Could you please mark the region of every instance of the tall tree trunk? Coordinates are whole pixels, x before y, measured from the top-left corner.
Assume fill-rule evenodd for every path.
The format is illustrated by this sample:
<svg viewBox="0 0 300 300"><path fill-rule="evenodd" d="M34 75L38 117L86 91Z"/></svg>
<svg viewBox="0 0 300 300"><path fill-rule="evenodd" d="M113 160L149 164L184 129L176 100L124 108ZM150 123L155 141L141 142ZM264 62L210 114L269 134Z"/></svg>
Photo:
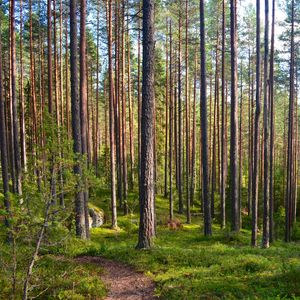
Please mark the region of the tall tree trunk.
<svg viewBox="0 0 300 300"><path fill-rule="evenodd" d="M128 71L127 69L128 75L128 89L129 111L129 119L130 141L130 189L133 190L134 186L134 123L134 111L132 97L131 87L132 83L131 82L131 65L130 52L131 54L130 47L130 41L129 20L129 7L127 7L127 13L128 14L127 19L127 55ZM127 1L127 6L130 4Z"/></svg>
<svg viewBox="0 0 300 300"><path fill-rule="evenodd" d="M138 67L137 65L138 70L137 71L137 92L138 112L138 175L139 183L140 185L141 169L141 105L141 69L141 26L140 22L141 16L140 18L141 6L141 1L139 2L138 23L138 39L137 43L138 49L138 57L137 61Z"/></svg>
<svg viewBox="0 0 300 300"><path fill-rule="evenodd" d="M59 60L60 76L59 80L60 84L59 87L60 103L61 106L60 107L61 117L60 115L61 121L60 119L61 126L64 126L64 103L63 84L63 52L62 54L63 46L62 38L63 34L63 20L62 16L63 12L63 7L62 0L60 0L60 11L59 9L60 17L60 22L59 20L60 28L59 47L60 47L59 54Z"/></svg>
<svg viewBox="0 0 300 300"><path fill-rule="evenodd" d="M192 138L192 148L191 169L191 179L190 196L190 200L192 207L194 204L195 185L196 169L196 165L195 167L196 159L196 104L197 84L197 53L195 53L195 63L194 78L193 105L193 117Z"/></svg>
<svg viewBox="0 0 300 300"><path fill-rule="evenodd" d="M269 119L270 119L269 112L269 98L268 94L269 90L268 83L268 71L269 49L269 0L265 0L265 16L264 51L264 202L263 225L263 232L262 245L265 249L269 247L269 203L270 199L269 188L270 188L269 183L270 178L269 177L269 161L270 157L269 148L269 128L270 124Z"/></svg>
<svg viewBox="0 0 300 300"><path fill-rule="evenodd" d="M59 101L60 101L58 93L58 68L57 41L57 36L56 17L56 0L53 0L53 45L54 65L54 87L55 105L56 119L56 123L59 128L60 124L60 114ZM60 143L60 138L58 133L58 143Z"/></svg>
<svg viewBox="0 0 300 300"><path fill-rule="evenodd" d="M252 184L253 176L252 178L253 168L253 126L252 107L253 109L252 100L252 79L251 72L252 74L251 63L251 51L249 46L248 55L248 108L248 154L249 152L248 161L248 185L247 200L247 204L248 216L250 216L252 212Z"/></svg>
<svg viewBox="0 0 300 300"><path fill-rule="evenodd" d="M71 99L72 121L72 130L74 143L73 144L73 149L75 156L79 156L82 152L81 137L80 106L80 101L78 93L78 83L77 52L77 22L76 18L77 6L77 0L70 0L70 52L71 84ZM84 195L82 190L80 190L80 181L78 183L75 200L75 215L76 235L82 239L86 238L85 214L84 203ZM82 171L80 163L77 157L74 168L74 174L80 177L82 176ZM49 67L49 60L48 65Z"/></svg>
<svg viewBox="0 0 300 300"><path fill-rule="evenodd" d="M86 54L86 0L81 0L80 5L80 108L81 142L82 154L86 156L88 152L88 126L87 121L88 123L87 109L88 105L87 84L87 77ZM86 234L86 238L89 238L89 223L88 194L88 190L85 182L84 201L84 210L85 218Z"/></svg>
<svg viewBox="0 0 300 300"><path fill-rule="evenodd" d="M168 54L168 42L167 38L168 34L166 34L166 71L165 92L165 144L164 173L164 197L166 198L168 194L168 138L169 126L168 122L169 112L168 113L169 107L168 99L169 85L169 76L168 71L169 67ZM168 20L167 18L166 25L167 23L166 29L168 33ZM172 87L170 84L170 89L171 91ZM170 41L171 39L171 32L170 34ZM170 58L171 56L171 51L170 53Z"/></svg>
<svg viewBox="0 0 300 300"><path fill-rule="evenodd" d="M252 201L252 229L251 246L257 246L258 217L258 170L259 148L259 121L261 108L260 107L260 61L261 63L260 54L260 0L257 0L256 3L256 108L255 113L254 136L254 155L253 168Z"/></svg>
<svg viewBox="0 0 300 300"><path fill-rule="evenodd" d="M122 62L121 67L122 65L121 76L121 91L122 113L121 118L122 128L122 153L123 163L122 167L123 167L122 171L123 187L123 199L124 197L123 203L124 215L128 214L127 193L128 193L127 158L127 141L126 110L126 103L125 80L125 75L126 71L125 66L126 61L125 46L125 2L126 1L122 0L121 26L121 45L122 53L121 51Z"/></svg>
<svg viewBox="0 0 300 300"><path fill-rule="evenodd" d="M291 240L291 229L292 217L291 215L292 205L293 173L293 157L294 121L294 99L295 89L294 85L295 75L295 53L294 30L295 8L295 2L296 1L292 0L291 15L292 20L291 21L291 38L290 57L291 55L290 62L290 87L289 106L288 141L287 166L286 194L285 205L285 241L288 242Z"/></svg>
<svg viewBox="0 0 300 300"><path fill-rule="evenodd" d="M238 183L238 105L237 78L237 39L236 0L230 0L230 19L231 41L231 125L230 148L230 178L231 200L232 222L232 230L238 233L240 229L239 214L239 206Z"/></svg>
<svg viewBox="0 0 300 300"><path fill-rule="evenodd" d="M142 96L141 135L142 139L141 146L141 168L140 191L140 213L139 236L137 247L139 249L151 247L153 235L155 234L154 227L154 154L153 149L154 135L154 109L155 105L154 82L154 0L144 0L143 5L143 69Z"/></svg>
<svg viewBox="0 0 300 300"><path fill-rule="evenodd" d="M172 24L171 19L169 23L170 53L170 60L168 68L169 66L169 71L170 75L169 78L170 82L169 95L169 103L170 101L169 108L169 217L171 221L173 218L173 122L174 124L173 117L173 82L172 61L172 30ZM168 108L166 104L166 109ZM167 109L166 111L166 116L167 114ZM166 143L167 145L167 140Z"/></svg>
<svg viewBox="0 0 300 300"><path fill-rule="evenodd" d="M226 148L225 121L226 117L225 116L226 112L225 105L226 98L225 97L225 54L226 32L226 19L225 10L226 12L225 4L225 0L223 0L222 7L222 76L222 91L221 89L222 104L221 131L222 140L221 145L221 196L220 194L221 200L221 227L225 229L226 223L226 212L225 208L226 194L226 152L227 148Z"/></svg>
<svg viewBox="0 0 300 300"><path fill-rule="evenodd" d="M178 90L178 143L178 185L179 207L179 213L182 214L183 212L183 208L182 187L182 172L183 168L182 153L182 97L181 93L182 89L181 74L181 66L182 62L181 55L181 39L182 25L181 0L180 1L179 7L178 36Z"/></svg>
<svg viewBox="0 0 300 300"><path fill-rule="evenodd" d="M113 79L112 56L112 0L108 0L107 16L108 24L108 54L109 88L109 112L110 134L110 158L111 180L111 198L112 220L112 228L117 228L117 212L116 195L115 172L115 131L114 127L115 123L114 122L115 118L114 113L114 100Z"/></svg>
<svg viewBox="0 0 300 300"><path fill-rule="evenodd" d="M216 134L218 124L217 121L217 114L219 99L219 82L218 57L219 37L218 30L217 33L216 50L215 75L215 83L214 96L213 117L213 122L212 143L212 161L211 170L212 168L211 175L211 204L212 218L214 218L215 214L215 201L216 181L216 169L217 159L216 157L217 153L216 149L217 141L216 142L217 132ZM212 91L211 89L211 93L212 95Z"/></svg>
<svg viewBox="0 0 300 300"><path fill-rule="evenodd" d="M95 151L94 155L95 159L95 170L96 176L99 176L98 155L100 154L98 153L99 147L99 103L99 57L100 37L100 0L98 0L97 3L97 33L96 40L97 45L96 54L96 132Z"/></svg>
<svg viewBox="0 0 300 300"><path fill-rule="evenodd" d="M88 144L88 120L87 109L88 105L87 84L87 76L86 53L86 0L81 0L80 13L80 108L81 130L81 141L82 153L85 157L88 152L87 142ZM85 181L84 200L85 226L86 226L86 238L89 238L89 223L88 200L88 191L87 184ZM86 157L85 162L87 165Z"/></svg>
<svg viewBox="0 0 300 300"><path fill-rule="evenodd" d="M29 3L29 10L30 18L29 23L30 23L29 27L30 27L29 31L30 39L30 45L29 49L30 55L30 94L32 105L32 120L33 124L32 133L33 142L32 149L32 154L34 161L34 170L39 179L36 163L37 155L37 150L36 148L38 144L37 129L37 107L36 94L35 75L34 54L33 43L32 12L32 0L30 0Z"/></svg>
<svg viewBox="0 0 300 300"><path fill-rule="evenodd" d="M202 129L201 133L202 143L202 171L203 177L202 184L203 192L204 214L204 232L205 236L211 236L212 234L211 206L209 195L208 170L208 162L207 125L207 106L206 83L206 62L205 39L205 29L204 6L204 0L200 0L200 41L201 73L201 82L200 86L201 90L201 97L200 101L201 107L201 125Z"/></svg>
<svg viewBox="0 0 300 300"><path fill-rule="evenodd" d="M190 224L191 222L190 199L190 179L189 181L190 173L190 137L189 133L190 129L190 119L189 115L190 107L190 97L188 89L189 89L188 85L189 81L188 72L189 72L188 63L188 0L186 0L185 3L185 49L185 64L186 68L185 85L185 103L186 107L185 108L186 130L186 185L186 207L187 223Z"/></svg>
<svg viewBox="0 0 300 300"><path fill-rule="evenodd" d="M20 0L20 34L19 32L20 38L20 86L19 90L20 98L21 118L20 125L20 134L21 148L22 168L23 166L25 173L27 170L27 160L26 141L26 137L25 116L25 107L24 90L24 86L23 75L24 71L23 62L23 13L22 15L23 9L23 5L22 0Z"/></svg>
<svg viewBox="0 0 300 300"><path fill-rule="evenodd" d="M71 134L70 117L70 110L69 91L69 64L68 49L69 45L68 40L68 28L67 19L66 17L65 34L65 50L66 48L65 57L65 79L66 85L65 83L65 87L66 111L66 127L68 136L70 139Z"/></svg>
<svg viewBox="0 0 300 300"><path fill-rule="evenodd" d="M15 167L16 188L16 192L20 195L22 194L21 169L21 157L20 152L19 133L18 108L18 104L16 92L16 57L15 34L15 0L10 0L10 19L11 41L10 49L11 55L11 93L12 105L13 121L12 119L13 125L13 137L14 151L13 155L14 155L15 164L14 169Z"/></svg>
<svg viewBox="0 0 300 300"><path fill-rule="evenodd" d="M242 158L243 145L242 141L243 133L243 121L242 123L243 115L243 62L241 59L241 66L240 73L241 71L240 80L240 107L239 116L240 114L239 121L239 182L238 186L239 200L239 211L240 227L242 227L241 211L242 205L242 183L243 169L243 165L242 161L243 157Z"/></svg>
<svg viewBox="0 0 300 300"><path fill-rule="evenodd" d="M2 64L2 49L1 22L0 24L0 136L1 144L0 142L1 158L2 181L3 182L4 204L5 210L6 208L7 213L10 213L10 209L9 188L9 176L8 172L9 162L8 164L7 141L6 123L5 112L5 101L3 93L4 85L3 87ZM8 228L9 224L8 218L5 218L5 224Z"/></svg>
<svg viewBox="0 0 300 300"><path fill-rule="evenodd" d="M47 0L47 33L48 53L48 108L49 114L52 114L53 112L52 101L52 23L51 18L52 20L51 0Z"/></svg>

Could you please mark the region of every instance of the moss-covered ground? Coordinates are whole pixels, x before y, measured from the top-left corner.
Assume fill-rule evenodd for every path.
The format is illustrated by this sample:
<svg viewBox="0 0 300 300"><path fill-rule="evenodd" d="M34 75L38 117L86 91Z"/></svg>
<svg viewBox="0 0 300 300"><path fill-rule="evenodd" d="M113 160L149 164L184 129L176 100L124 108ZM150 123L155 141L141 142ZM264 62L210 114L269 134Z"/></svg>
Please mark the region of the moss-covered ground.
<svg viewBox="0 0 300 300"><path fill-rule="evenodd" d="M203 234L202 217L197 207L193 209L192 224L185 224L185 216L174 214L179 225L175 230L168 227L168 200L158 196L156 200L157 222L157 236L154 241L154 247L150 250L136 250L138 227L138 200L136 194L129 194L128 201L131 213L125 217L119 210L118 224L119 230L112 230L110 226L109 205L110 199L108 191L100 191L91 195L93 204L106 211L107 222L103 227L91 230L91 241L87 242L72 238L68 238L57 246L48 246L42 249L40 258L37 262L31 284L34 288L31 295L35 296L39 299L102 299L107 291L100 279L102 270L94 266L77 264L72 258L83 255L101 256L123 262L134 266L137 270L142 271L153 279L156 284L155 294L166 300L180 299L300 299L300 242L294 242L287 244L279 239L273 243L269 249L254 248L250 246L251 233L249 229L242 229L239 235L231 233L229 229L221 229L216 220L213 229L213 236L207 239ZM5 299L9 292L8 278L4 278L4 267L0 272L0 284L8 291L2 290ZM24 257L19 268L25 267L27 261ZM27 256L24 248L22 256Z"/></svg>

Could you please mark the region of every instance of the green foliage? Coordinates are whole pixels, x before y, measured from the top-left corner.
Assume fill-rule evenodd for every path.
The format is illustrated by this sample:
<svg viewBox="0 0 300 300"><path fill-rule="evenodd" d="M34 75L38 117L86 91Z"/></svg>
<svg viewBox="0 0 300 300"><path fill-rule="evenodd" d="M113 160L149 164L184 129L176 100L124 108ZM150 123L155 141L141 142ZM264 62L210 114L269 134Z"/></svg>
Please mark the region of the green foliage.
<svg viewBox="0 0 300 300"><path fill-rule="evenodd" d="M247 229L243 229L240 234L232 234L228 229L220 230L218 226L213 226L214 236L209 238L203 236L202 221L198 217L193 219L193 225L184 224L182 228L175 231L168 228L166 224L168 216L166 212L167 202L165 198L157 197L157 219L160 224L157 229L157 235L154 248L146 251L139 251L135 250L137 234L132 228L136 226L133 220L138 220L138 215L134 214L119 217L119 231L112 230L108 227L93 229L92 234L92 240L87 247L82 245L72 250L73 255L99 255L133 265L140 271L145 271L156 283L156 294L160 295L162 299L199 299L199 295L205 299L275 299L292 298L296 299L300 297L300 268L299 243L286 244L278 241L274 243L270 249L252 248L250 244L251 231ZM185 217L176 214L177 219L184 223Z"/></svg>
<svg viewBox="0 0 300 300"><path fill-rule="evenodd" d="M39 299L102 299L106 293L106 289L101 281L100 276L102 270L97 265L97 268L88 264L82 265L64 257L60 256L44 255L39 258L36 264L34 275L31 280L31 286L33 286L30 296ZM0 299L9 299L12 294L10 278L3 276L3 269L0 272L0 282L1 288ZM16 294L17 298L19 300L23 285L21 284L17 286ZM17 271L17 276L22 276L20 267Z"/></svg>
<svg viewBox="0 0 300 300"><path fill-rule="evenodd" d="M1 218L7 217L11 227L7 228L2 225L0 229L0 268L1 299L7 299L14 295L18 299L22 294L22 290L28 267L33 255L41 228L45 226L45 230L40 249L35 261L33 272L29 282L29 296L41 299L67 299L71 295L78 299L99 299L104 296L105 290L99 276L100 270L94 271L89 266L81 266L62 257L49 256L48 253L58 253L57 248L66 254L68 242L78 246L77 242L70 238L75 235L74 227L74 198L76 190L83 188L85 183L89 186L95 184L95 178L92 170L87 170L85 157L79 157L75 160L82 165L83 175L78 179L73 173L75 158L73 154L71 140L67 138L66 131L54 125L50 117L45 115L44 129L47 137L47 143L44 147L35 146L33 153L29 158L28 173L24 173L22 197L15 194L9 194L11 206L11 212L9 216L6 211L1 209L0 214ZM49 217L45 225L46 207L50 204ZM56 182L54 194L51 186L52 181ZM8 235L11 242L7 242ZM69 293L64 291L73 291Z"/></svg>

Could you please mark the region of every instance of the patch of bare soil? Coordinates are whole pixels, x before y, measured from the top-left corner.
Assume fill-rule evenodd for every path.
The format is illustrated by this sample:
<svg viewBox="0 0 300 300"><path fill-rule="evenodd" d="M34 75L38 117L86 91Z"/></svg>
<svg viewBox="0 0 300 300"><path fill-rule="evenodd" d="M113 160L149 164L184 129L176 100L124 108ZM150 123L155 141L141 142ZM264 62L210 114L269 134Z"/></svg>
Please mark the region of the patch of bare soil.
<svg viewBox="0 0 300 300"><path fill-rule="evenodd" d="M153 300L158 298L154 296L154 292L155 286L152 280L146 276L142 273L138 272L131 267L118 262L106 259L101 257L83 256L75 260L81 263L91 263L102 267L104 271L101 277L107 288L108 294L105 300Z"/></svg>

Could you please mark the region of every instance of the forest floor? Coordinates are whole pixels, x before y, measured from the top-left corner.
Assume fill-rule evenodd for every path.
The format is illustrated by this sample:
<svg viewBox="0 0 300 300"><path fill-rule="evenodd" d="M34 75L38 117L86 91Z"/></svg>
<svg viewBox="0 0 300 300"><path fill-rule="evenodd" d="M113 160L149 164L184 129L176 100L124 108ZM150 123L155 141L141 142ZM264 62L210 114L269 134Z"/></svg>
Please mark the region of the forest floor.
<svg viewBox="0 0 300 300"><path fill-rule="evenodd" d="M202 217L197 203L192 209L192 224L186 224L186 217L175 212L176 226L168 226L168 199L158 196L156 198L157 235L152 250L136 250L139 217L138 212L138 197L136 193L130 193L127 198L130 213L125 217L122 210L118 210L118 230L113 230L110 226L110 192L99 188L90 192L90 199L92 204L104 210L107 220L103 227L91 229L91 241L78 240L65 227L60 224L47 234L47 238L54 236L60 243L43 244L30 282L31 286L30 297L37 299L81 300L88 299L106 300L123 299L137 300L142 299L149 300L157 298L167 300L232 299L300 299L300 227L293 232L293 243L283 243L284 229L284 209L279 208L279 213L275 215L276 223L275 231L276 239L269 249L256 248L250 247L251 233L250 218L243 215L243 227L238 235L231 233L229 223L226 229L221 229L217 212L213 222L213 237L204 237ZM9 299L11 294L11 250L0 238L0 299ZM17 295L21 295L24 275L33 250L32 244L21 244L17 250L18 255L17 276ZM218 209L218 199L216 199L216 209ZM178 203L174 202L175 209Z"/></svg>
<svg viewBox="0 0 300 300"><path fill-rule="evenodd" d="M100 257L86 256L81 256L76 259L76 262L83 264L89 263L99 267L103 269L103 274L102 272L101 278L105 285L108 291L105 300L152 300L156 299L154 296L154 291L155 285L151 279L140 272L135 271L134 268L131 267L122 263Z"/></svg>
<svg viewBox="0 0 300 300"><path fill-rule="evenodd" d="M138 271L143 273L155 282L155 295L162 299L172 300L217 299L300 299L300 243L299 228L295 231L293 236L294 242L288 244L282 241L284 234L284 213L276 215L276 225L275 230L276 240L269 249L256 248L250 247L251 233L251 219L243 215L243 228L239 234L235 234L230 231L230 223L226 229L221 229L217 213L214 221L212 237L204 237L202 216L199 212L199 205L195 205L192 210L192 224L186 224L186 216L175 213L175 218L179 225L172 228L168 225L168 199L158 196L156 198L157 236L154 241L153 249L140 251L135 249L138 233L138 195L133 193L128 195L128 203L131 213L125 217L119 210L118 222L119 230L111 230L109 223L109 214L107 225L92 230L90 246L81 250L72 248L68 249L75 255L99 256L132 266ZM105 191L100 191L92 197L93 204L104 209L109 213L110 194ZM259 233L259 244L262 237ZM175 201L175 207L179 205Z"/></svg>

